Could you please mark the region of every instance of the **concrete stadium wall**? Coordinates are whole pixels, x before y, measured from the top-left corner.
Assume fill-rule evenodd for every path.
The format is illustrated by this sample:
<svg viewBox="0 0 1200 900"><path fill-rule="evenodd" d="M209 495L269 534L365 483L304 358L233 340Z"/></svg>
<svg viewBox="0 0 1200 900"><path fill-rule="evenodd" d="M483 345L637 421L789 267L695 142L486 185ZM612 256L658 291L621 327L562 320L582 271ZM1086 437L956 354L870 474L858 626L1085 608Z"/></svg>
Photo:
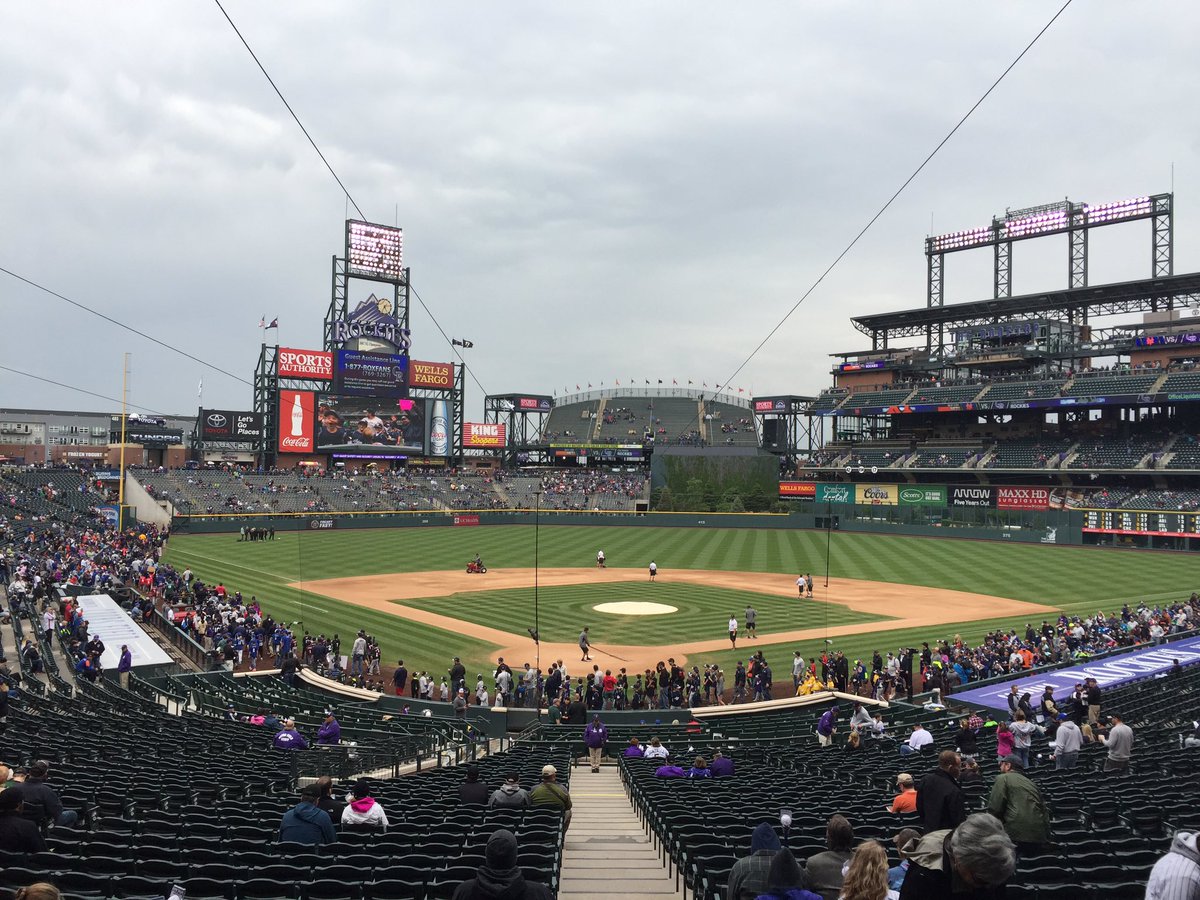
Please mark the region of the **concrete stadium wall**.
<svg viewBox="0 0 1200 900"><path fill-rule="evenodd" d="M923 507L919 521L875 507L834 506L833 513L835 531L1067 545L1082 545L1082 514L1074 511L1052 510L1006 514L999 510L976 521L955 520L950 509L940 516ZM272 526L278 531L322 531L352 528L457 527L534 524L534 513L525 511L486 511L475 513L314 514L310 515L176 517L172 528L178 534L233 533L243 526ZM575 513L542 511L537 521L542 525L698 528L735 528L824 530L827 526L826 514L806 511L788 514L670 513Z"/></svg>

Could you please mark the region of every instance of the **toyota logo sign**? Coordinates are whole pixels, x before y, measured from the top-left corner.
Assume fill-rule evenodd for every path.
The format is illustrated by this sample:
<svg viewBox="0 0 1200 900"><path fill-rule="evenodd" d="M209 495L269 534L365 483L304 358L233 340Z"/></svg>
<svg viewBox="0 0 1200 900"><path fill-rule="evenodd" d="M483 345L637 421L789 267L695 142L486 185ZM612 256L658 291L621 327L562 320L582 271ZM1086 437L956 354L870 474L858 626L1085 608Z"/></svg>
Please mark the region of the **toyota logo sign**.
<svg viewBox="0 0 1200 900"><path fill-rule="evenodd" d="M223 414L214 413L209 415L206 420L208 425L212 428L217 429L225 428L228 420Z"/></svg>

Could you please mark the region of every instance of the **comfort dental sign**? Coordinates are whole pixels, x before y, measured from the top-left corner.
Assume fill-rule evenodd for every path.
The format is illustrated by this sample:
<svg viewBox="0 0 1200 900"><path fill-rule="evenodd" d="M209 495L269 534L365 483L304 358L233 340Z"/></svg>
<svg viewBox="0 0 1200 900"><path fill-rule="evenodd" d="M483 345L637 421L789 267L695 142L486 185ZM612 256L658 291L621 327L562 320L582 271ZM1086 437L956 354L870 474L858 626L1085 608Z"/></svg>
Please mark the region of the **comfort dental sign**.
<svg viewBox="0 0 1200 900"><path fill-rule="evenodd" d="M954 692L954 698L958 701L972 703L999 710L1007 710L1007 697L1013 684L1018 685L1018 695L1027 691L1038 697L1046 685L1053 686L1055 697L1061 700L1068 696L1076 684L1087 678L1095 678L1100 687L1116 686L1136 679L1162 674L1168 671L1177 659L1182 667L1200 663L1200 636L1186 639L1109 658L984 687Z"/></svg>

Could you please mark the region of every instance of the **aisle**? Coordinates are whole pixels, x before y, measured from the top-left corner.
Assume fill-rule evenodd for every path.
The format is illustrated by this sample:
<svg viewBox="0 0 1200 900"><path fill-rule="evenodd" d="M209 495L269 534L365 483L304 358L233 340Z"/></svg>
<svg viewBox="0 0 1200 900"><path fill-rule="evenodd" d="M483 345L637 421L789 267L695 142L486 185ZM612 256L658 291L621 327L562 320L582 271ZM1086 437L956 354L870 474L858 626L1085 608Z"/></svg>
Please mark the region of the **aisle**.
<svg viewBox="0 0 1200 900"><path fill-rule="evenodd" d="M566 838L559 896L561 900L611 899L613 895L652 895L658 898L683 897L676 889L674 876L669 878L624 792L616 766L606 766L595 775L584 765L573 771L570 784L573 807L573 818Z"/></svg>

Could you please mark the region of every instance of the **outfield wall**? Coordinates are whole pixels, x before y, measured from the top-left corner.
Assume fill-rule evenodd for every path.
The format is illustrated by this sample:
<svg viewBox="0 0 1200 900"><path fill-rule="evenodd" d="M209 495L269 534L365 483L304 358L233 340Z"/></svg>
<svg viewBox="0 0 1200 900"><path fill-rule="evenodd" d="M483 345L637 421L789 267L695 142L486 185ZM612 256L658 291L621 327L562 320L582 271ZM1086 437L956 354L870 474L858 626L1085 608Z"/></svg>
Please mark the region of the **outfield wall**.
<svg viewBox="0 0 1200 900"><path fill-rule="evenodd" d="M801 529L986 540L1009 542L1078 545L1082 543L1082 515L1072 510L1019 511L888 507L844 505L832 511L806 509L787 514L743 513L665 513L533 511L518 510L442 513L438 512L384 513L252 514L178 516L172 521L175 533L234 533L244 526L273 527L278 531L321 531L350 528L461 527L508 525L547 525L697 528Z"/></svg>

